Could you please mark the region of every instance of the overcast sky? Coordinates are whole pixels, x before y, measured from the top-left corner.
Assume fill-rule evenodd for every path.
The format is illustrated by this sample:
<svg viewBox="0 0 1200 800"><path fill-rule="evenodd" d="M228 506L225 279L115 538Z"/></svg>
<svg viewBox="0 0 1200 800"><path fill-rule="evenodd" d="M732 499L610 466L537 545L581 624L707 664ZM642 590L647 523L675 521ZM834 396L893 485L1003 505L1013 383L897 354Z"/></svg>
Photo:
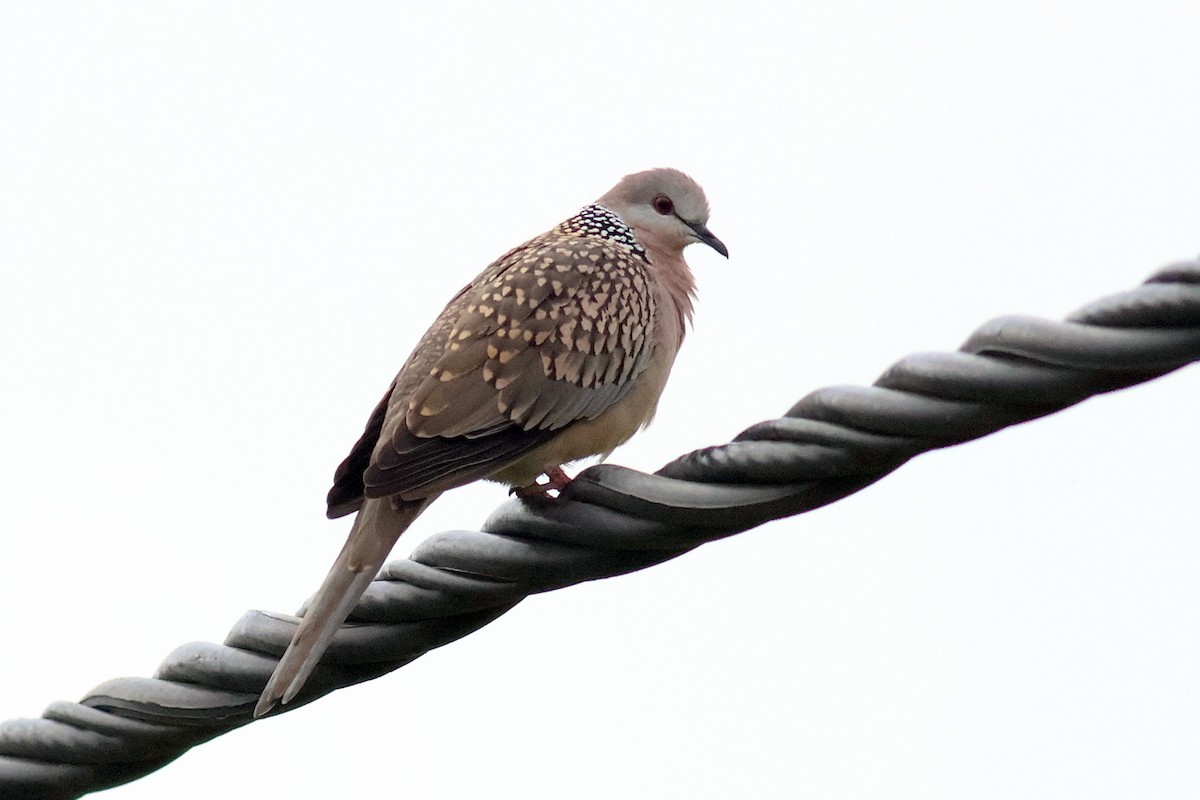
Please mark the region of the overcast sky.
<svg viewBox="0 0 1200 800"><path fill-rule="evenodd" d="M625 173L656 166L681 167L706 187L729 262L704 248L688 251L700 288L696 321L653 425L612 460L646 470L785 411L798 397L827 384L867 383L908 352L955 348L984 320L1011 312L1059 318L1090 300L1134 286L1163 264L1200 255L1200 7L1195 3L834 3L642 3L487 5L345 4L7 3L0 29L0 373L1 664L0 718L30 716L118 675L148 675L178 643L221 639L246 608L292 611L318 586L350 523L323 519L327 484L392 376L447 298L492 259L598 197ZM809 515L773 523L641 573L534 597L488 628L381 679L206 743L155 775L110 792L112 799L391 795L408 798L930 798L1195 797L1200 790L1200 603L1198 514L1200 370L1194 368L968 445L922 457L866 492ZM460 489L433 506L396 551L437 530L477 526L505 496L500 486Z"/></svg>

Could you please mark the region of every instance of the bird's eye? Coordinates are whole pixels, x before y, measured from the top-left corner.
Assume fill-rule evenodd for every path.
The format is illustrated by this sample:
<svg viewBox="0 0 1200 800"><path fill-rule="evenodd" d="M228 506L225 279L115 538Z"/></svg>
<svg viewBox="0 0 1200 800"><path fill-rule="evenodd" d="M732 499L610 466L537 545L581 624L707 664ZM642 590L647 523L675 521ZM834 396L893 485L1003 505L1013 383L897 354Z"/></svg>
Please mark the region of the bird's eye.
<svg viewBox="0 0 1200 800"><path fill-rule="evenodd" d="M653 199L652 204L655 210L662 215L668 215L674 213L674 205L672 200L665 195L660 194Z"/></svg>

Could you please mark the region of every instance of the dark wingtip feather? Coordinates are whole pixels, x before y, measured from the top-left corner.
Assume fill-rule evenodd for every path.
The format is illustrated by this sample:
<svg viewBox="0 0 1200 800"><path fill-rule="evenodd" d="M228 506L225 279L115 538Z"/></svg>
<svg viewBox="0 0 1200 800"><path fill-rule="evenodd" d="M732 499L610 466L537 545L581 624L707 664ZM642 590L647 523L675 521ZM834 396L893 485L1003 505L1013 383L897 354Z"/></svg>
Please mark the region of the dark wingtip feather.
<svg viewBox="0 0 1200 800"><path fill-rule="evenodd" d="M373 411L366 425L363 433L353 447L350 453L335 471L334 483L327 495L327 518L335 519L360 510L365 495L364 474L370 464L372 453L381 434L388 406L394 386L393 382Z"/></svg>

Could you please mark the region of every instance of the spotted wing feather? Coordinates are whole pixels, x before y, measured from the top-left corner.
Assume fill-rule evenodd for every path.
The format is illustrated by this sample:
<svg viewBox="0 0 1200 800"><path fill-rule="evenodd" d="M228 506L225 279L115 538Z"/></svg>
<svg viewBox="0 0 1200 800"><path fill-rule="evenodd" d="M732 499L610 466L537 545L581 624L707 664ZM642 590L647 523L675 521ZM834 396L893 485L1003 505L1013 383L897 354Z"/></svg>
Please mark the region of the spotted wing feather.
<svg viewBox="0 0 1200 800"><path fill-rule="evenodd" d="M494 473L544 443L574 421L596 417L626 396L650 358L649 331L655 312L643 254L621 243L558 229L508 253L485 271L450 303L397 376L380 420L378 408L354 453L345 461L346 485L339 493L342 508L352 508L345 495L420 497ZM367 444L374 449L358 486L349 475L361 465Z"/></svg>

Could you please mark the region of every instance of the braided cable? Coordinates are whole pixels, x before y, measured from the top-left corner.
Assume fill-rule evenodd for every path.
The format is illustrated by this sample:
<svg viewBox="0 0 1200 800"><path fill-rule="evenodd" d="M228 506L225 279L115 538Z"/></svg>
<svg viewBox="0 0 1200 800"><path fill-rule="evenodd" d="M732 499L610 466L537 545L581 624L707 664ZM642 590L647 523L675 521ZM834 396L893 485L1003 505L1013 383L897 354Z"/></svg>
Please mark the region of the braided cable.
<svg viewBox="0 0 1200 800"><path fill-rule="evenodd" d="M762 523L826 505L872 484L920 453L961 443L1064 409L1092 396L1149 381L1200 359L1200 264L1200 260L1167 266L1138 288L1087 305L1062 322L1011 316L987 322L956 352L912 355L894 364L870 387L831 387L808 394L779 419L754 424L729 443L688 453L651 475L604 463L585 470L555 499L534 502L511 500L498 508L479 531L447 531L429 538L409 558L387 564L334 640L322 664L294 703L273 712L284 713L334 690L386 674L493 621L529 595L645 568ZM251 709L296 628L297 616L251 611L235 624L224 644L190 643L170 653L152 678L121 678L104 682L77 703L53 702L40 718L0 722L0 796L64 800L134 780L169 763L190 748L252 721Z"/></svg>

